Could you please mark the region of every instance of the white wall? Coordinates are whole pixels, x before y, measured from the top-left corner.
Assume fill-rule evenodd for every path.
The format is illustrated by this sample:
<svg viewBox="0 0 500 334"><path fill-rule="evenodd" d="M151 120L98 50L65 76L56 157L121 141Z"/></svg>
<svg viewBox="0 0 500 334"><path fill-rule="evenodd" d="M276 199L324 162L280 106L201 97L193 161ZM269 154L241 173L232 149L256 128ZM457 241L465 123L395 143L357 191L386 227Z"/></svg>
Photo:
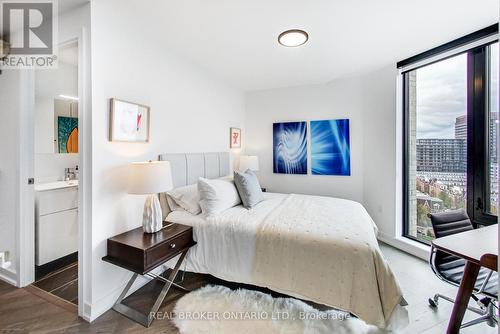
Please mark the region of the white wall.
<svg viewBox="0 0 500 334"><path fill-rule="evenodd" d="M355 200L363 203L379 227L382 233L393 236L395 223L395 151L396 112L395 103L395 94L396 70L394 64L365 75L336 80L326 85L312 85L246 93L246 141L245 153L258 155L260 160L259 178L263 186L267 187L268 191L301 193L333 196ZM273 174L272 157L272 123L280 121L333 119L346 118L350 119L351 169L351 176L288 175Z"/></svg>
<svg viewBox="0 0 500 334"><path fill-rule="evenodd" d="M49 182L64 179L64 168L73 168L79 164L79 155L75 153L73 154L35 154L34 166L35 168L35 179L37 183Z"/></svg>
<svg viewBox="0 0 500 334"><path fill-rule="evenodd" d="M396 234L396 224L402 224L401 218L395 214L399 206L396 194L402 190L399 189L401 168L396 161L399 148L397 147L396 138L397 131L401 131L402 124L397 116L396 99L396 88L397 72L395 64L390 64L380 70L367 74L363 79L365 84L363 117L364 127L363 153L364 157L363 182L363 204L379 227L379 233L386 238L394 238Z"/></svg>
<svg viewBox="0 0 500 334"><path fill-rule="evenodd" d="M259 156L260 167L259 176L262 186L267 187L268 191L279 192L290 192L334 196L362 201L363 197L363 94L362 88L364 83L358 78L352 78L324 85L303 86L265 91L246 93L246 130L245 136L247 144L244 151L248 154L254 154ZM308 164L309 175L297 175L273 174L272 126L273 122L288 121L302 121L332 119L346 118L350 119L351 171L351 176L333 176L311 175L310 170L310 160Z"/></svg>
<svg viewBox="0 0 500 334"><path fill-rule="evenodd" d="M12 264L10 270L15 273L16 269L16 230L14 222L19 221L19 207L18 203L19 197L19 176L18 172L19 166L19 148L17 144L19 135L19 128L20 124L19 113L21 106L20 94L21 76L19 71L4 70L0 76L0 117L3 119L0 123L0 225L0 252L5 251L9 251ZM3 273L9 278L13 278L14 274Z"/></svg>
<svg viewBox="0 0 500 334"><path fill-rule="evenodd" d="M131 162L157 158L160 153L173 152L228 151L230 126L243 127L244 104L242 93L226 86L197 67L177 57L166 47L162 39L162 32L151 28L147 13L137 13L142 10L157 10L166 3L154 0L148 7L136 2L114 0L110 1L97 1L92 3L92 122L93 142L92 193L92 295L84 312L90 312L89 318L93 319L112 306L131 274L101 260L106 253L106 239L117 234L140 226L144 197L126 194L127 167ZM114 97L151 106L150 143L120 143L108 141L109 117L109 100ZM116 8L120 8L120 15L116 15Z"/></svg>

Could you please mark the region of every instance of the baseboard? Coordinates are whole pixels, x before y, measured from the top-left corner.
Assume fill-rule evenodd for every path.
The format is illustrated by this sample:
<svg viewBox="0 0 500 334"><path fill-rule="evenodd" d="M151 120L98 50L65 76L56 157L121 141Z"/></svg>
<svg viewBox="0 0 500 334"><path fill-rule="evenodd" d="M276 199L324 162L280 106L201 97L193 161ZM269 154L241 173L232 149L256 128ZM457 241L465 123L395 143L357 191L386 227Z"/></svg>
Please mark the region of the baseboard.
<svg viewBox="0 0 500 334"><path fill-rule="evenodd" d="M83 305L83 310L81 314L79 314L85 321L89 322L93 321L91 319L91 304L86 302L84 302Z"/></svg>
<svg viewBox="0 0 500 334"><path fill-rule="evenodd" d="M379 232L378 237L377 235L378 240L398 249L409 254L419 258L426 261L429 259L430 247L426 245L420 243L403 237L396 237L390 236L382 232Z"/></svg>
<svg viewBox="0 0 500 334"><path fill-rule="evenodd" d="M75 252L55 260L39 266L35 264L35 282L47 275L66 266L78 261L78 252Z"/></svg>
<svg viewBox="0 0 500 334"><path fill-rule="evenodd" d="M5 268L1 267L0 268L0 280L17 287L17 277L16 273Z"/></svg>

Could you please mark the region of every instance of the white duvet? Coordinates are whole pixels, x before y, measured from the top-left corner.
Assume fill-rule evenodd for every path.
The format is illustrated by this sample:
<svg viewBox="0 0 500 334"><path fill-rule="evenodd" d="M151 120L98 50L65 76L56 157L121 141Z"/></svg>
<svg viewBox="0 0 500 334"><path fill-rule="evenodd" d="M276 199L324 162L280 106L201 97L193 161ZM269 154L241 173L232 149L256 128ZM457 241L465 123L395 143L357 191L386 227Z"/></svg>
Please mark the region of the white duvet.
<svg viewBox="0 0 500 334"><path fill-rule="evenodd" d="M290 194L290 195L265 193L266 199L250 210L237 206L211 217L195 216L183 211L172 211L166 219L170 222L193 225L194 237L198 244L189 251L187 258L187 270L212 275L225 280L262 286L286 294L351 312L370 324L385 328L396 320L399 326L407 319L395 319L395 313L404 313L399 318L405 318L405 314L398 306L402 299L401 291L379 248L376 237L377 228L363 206L356 202L336 198Z"/></svg>

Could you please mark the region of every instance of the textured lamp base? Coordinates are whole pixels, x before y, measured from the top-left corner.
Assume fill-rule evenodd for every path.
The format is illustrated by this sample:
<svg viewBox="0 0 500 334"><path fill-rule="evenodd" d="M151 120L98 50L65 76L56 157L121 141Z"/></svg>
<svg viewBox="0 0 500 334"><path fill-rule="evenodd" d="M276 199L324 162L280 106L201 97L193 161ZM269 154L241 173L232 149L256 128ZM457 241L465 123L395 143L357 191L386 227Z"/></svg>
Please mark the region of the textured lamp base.
<svg viewBox="0 0 500 334"><path fill-rule="evenodd" d="M143 229L145 233L154 233L160 231L162 228L162 213L160 203L157 195L148 195L148 196L144 205L143 218Z"/></svg>

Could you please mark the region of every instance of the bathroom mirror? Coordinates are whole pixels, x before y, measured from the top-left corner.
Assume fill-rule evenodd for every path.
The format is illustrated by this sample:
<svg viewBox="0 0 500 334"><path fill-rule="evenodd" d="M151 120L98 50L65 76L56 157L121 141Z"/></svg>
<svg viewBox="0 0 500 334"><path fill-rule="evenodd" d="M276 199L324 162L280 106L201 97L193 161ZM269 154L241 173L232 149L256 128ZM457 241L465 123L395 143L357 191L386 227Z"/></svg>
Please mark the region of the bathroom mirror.
<svg viewBox="0 0 500 334"><path fill-rule="evenodd" d="M55 98L54 101L54 153L78 153L78 102L76 101Z"/></svg>
<svg viewBox="0 0 500 334"><path fill-rule="evenodd" d="M78 56L78 48L77 43L68 43L59 47L58 64L58 69L45 69L36 70L35 75L35 154L57 154L78 153Z"/></svg>

